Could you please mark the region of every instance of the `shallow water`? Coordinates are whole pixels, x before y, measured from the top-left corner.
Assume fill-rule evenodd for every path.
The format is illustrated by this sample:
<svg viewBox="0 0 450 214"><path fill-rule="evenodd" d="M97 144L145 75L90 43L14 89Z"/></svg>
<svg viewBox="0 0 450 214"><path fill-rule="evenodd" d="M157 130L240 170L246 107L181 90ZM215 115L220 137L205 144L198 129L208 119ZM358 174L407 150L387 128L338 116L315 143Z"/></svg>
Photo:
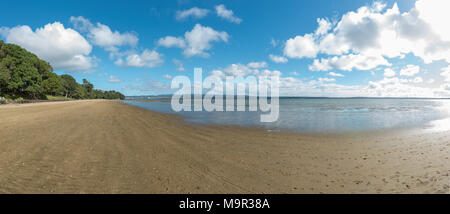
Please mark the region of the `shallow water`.
<svg viewBox="0 0 450 214"><path fill-rule="evenodd" d="M427 128L439 130L450 130L450 123L444 123L438 121L446 121L450 116L450 100L442 99L387 99L354 98L344 99L322 98L280 98L279 105L279 117L278 121L270 123L260 123L260 115L265 113L259 111L255 112L239 112L235 111L229 112L173 112L170 102L146 102L126 100L121 102L164 113L176 114L184 116L187 121L199 123L250 126L262 127L269 130L281 130L322 133L323 132L367 131L378 130L388 130L398 128Z"/></svg>

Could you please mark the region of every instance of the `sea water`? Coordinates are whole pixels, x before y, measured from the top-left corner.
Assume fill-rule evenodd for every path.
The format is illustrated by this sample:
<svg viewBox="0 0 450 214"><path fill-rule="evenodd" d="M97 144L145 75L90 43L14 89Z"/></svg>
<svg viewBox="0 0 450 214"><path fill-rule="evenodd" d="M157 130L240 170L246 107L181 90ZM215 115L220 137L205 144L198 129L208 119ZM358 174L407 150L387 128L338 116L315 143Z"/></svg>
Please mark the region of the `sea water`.
<svg viewBox="0 0 450 214"><path fill-rule="evenodd" d="M264 123L260 122L260 116L264 112L252 112L248 111L242 112L235 111L221 112L208 112L204 111L196 112L174 112L171 108L170 100L160 102L156 101L150 102L127 100L121 102L164 113L175 114L181 115L188 121L196 123L247 126L264 128L268 130L282 130L306 132L335 132L358 131L385 130L400 128L426 128L434 125L440 127L433 127L441 130L450 129L450 122L446 123L450 117L450 100L444 99L418 99L396 98L280 98L279 103L279 118L276 122L268 123Z"/></svg>

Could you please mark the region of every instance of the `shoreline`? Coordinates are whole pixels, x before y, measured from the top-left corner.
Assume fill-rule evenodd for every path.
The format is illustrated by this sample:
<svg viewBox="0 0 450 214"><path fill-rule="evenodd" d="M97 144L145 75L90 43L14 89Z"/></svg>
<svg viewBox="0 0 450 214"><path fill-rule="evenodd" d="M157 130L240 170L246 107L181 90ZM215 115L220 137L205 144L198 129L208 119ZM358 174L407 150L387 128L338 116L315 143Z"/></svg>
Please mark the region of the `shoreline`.
<svg viewBox="0 0 450 214"><path fill-rule="evenodd" d="M449 193L450 153L450 132L446 131L431 134L417 133L404 135L366 134L346 136L314 135L286 132L271 132L253 128L240 128L228 126L195 124L185 121L177 115L169 115L114 101L94 100L90 101L71 101L57 105L46 103L38 105L25 105L19 108L0 108L0 117L4 122L0 124L0 170L0 193L7 193Z"/></svg>
<svg viewBox="0 0 450 214"><path fill-rule="evenodd" d="M368 130L344 131L328 131L324 132L320 131L315 132L313 131L303 131L288 129L268 129L262 126L254 125L225 124L212 123L206 122L197 122L189 121L189 117L174 113L169 113L161 112L153 110L140 106L129 104L125 101L144 102L169 102L171 101L151 100L123 100L125 102L119 101L117 102L131 106L140 108L149 111L162 114L173 116L177 118L188 125L195 126L208 126L225 127L241 129L246 129L270 132L279 133L298 134L302 135L317 136L344 137L349 136L369 136L373 135L376 136L380 135L387 136L406 136L419 133L422 134L427 134L446 131L450 131L450 129L438 129L433 124L437 124L441 121L448 121L448 124L450 124L450 117L434 120L425 123L425 124L408 127L385 128L379 129Z"/></svg>
<svg viewBox="0 0 450 214"><path fill-rule="evenodd" d="M3 108L12 108L21 107L34 106L45 105L60 104L69 103L84 102L95 101L93 100L74 100L56 101L52 101L42 100L42 101L27 103L16 103L0 104L0 109Z"/></svg>

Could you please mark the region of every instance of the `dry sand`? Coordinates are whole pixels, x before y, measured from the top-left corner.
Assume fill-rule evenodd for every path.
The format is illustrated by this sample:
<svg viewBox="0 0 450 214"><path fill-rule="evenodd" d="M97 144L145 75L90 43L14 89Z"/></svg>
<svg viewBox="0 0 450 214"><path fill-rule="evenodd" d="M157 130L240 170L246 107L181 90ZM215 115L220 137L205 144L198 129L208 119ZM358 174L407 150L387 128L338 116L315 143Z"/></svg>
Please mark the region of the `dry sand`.
<svg viewBox="0 0 450 214"><path fill-rule="evenodd" d="M0 107L0 193L450 193L450 132L399 134L379 133L335 136L272 132L250 128L196 125L185 122L175 116L157 113L113 101L82 101L72 102L45 103L28 105Z"/></svg>

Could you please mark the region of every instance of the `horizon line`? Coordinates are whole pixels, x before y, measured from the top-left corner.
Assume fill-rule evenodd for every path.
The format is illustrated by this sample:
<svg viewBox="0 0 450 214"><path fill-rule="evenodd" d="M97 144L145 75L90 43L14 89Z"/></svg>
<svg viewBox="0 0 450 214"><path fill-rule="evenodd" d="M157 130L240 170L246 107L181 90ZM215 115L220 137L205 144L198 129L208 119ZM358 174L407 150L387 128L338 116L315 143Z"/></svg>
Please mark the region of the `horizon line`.
<svg viewBox="0 0 450 214"><path fill-rule="evenodd" d="M340 97L324 96L278 96L278 98L298 98L319 99L450 99L450 97L377 97L357 96ZM166 97L170 97L174 95L172 94L162 94L158 95L129 95L131 96L125 95L125 98L132 97L154 97L156 98L161 97L159 98ZM191 96L194 96L199 94L191 94ZM245 97L250 97L249 95L245 95ZM234 97L238 96L239 95L234 95ZM202 94L203 97L206 94ZM261 96L255 96L259 98ZM226 95L221 95L224 96L228 96Z"/></svg>

